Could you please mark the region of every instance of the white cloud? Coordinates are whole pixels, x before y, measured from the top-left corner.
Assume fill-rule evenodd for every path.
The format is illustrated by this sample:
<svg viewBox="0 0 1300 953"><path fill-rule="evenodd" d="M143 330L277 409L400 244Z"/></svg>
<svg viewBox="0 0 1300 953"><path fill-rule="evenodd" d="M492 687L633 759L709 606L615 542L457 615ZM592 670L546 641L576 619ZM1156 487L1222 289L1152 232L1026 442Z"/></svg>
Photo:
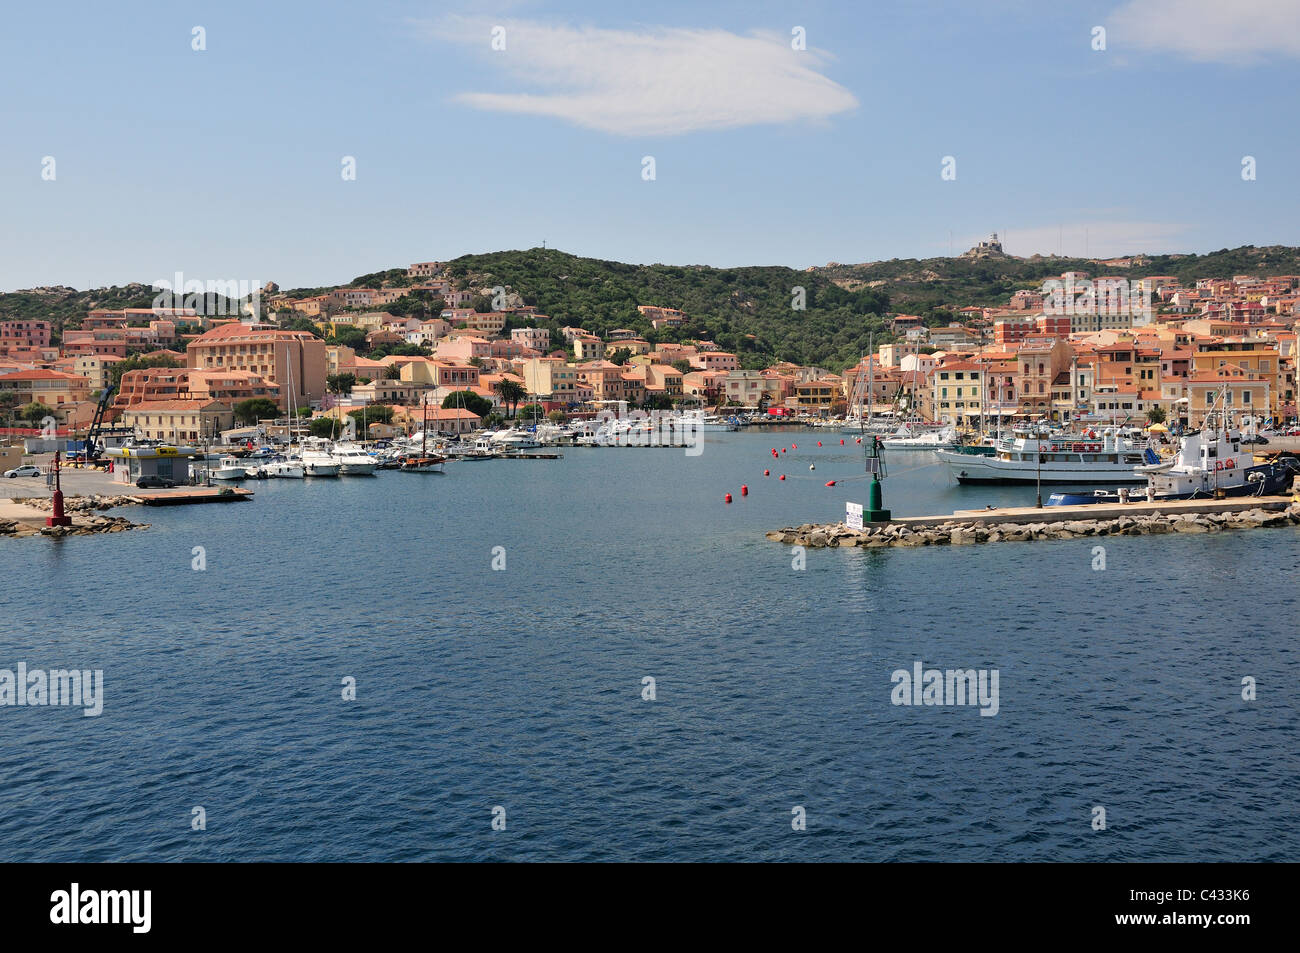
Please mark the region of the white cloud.
<svg viewBox="0 0 1300 953"><path fill-rule="evenodd" d="M1232 63L1250 62L1268 55L1300 57L1300 4L1293 0L1130 0L1110 17L1107 23L1110 42L1115 49L1127 48L1176 53L1196 60Z"/></svg>
<svg viewBox="0 0 1300 953"><path fill-rule="evenodd" d="M465 92L456 98L479 109L556 117L584 127L625 136L670 135L706 129L734 128L748 125L824 119L857 106L855 95L820 73L830 56L817 50L793 51L790 36L761 31L744 36L722 30L651 28L636 31L555 26L523 21L504 21L506 50L493 52L490 45L492 22L452 17L429 28L435 36L482 49L485 62L530 88L530 92Z"/></svg>
<svg viewBox="0 0 1300 953"><path fill-rule="evenodd" d="M1007 254L1024 257L1040 254L1046 255L1061 254L1071 257L1111 258L1139 253L1159 254L1179 251L1174 243L1181 237L1187 245L1192 226L1182 224L1147 222L1115 222L1098 221L1013 229L998 236ZM953 253L958 253L989 237L985 234L968 237L954 246Z"/></svg>

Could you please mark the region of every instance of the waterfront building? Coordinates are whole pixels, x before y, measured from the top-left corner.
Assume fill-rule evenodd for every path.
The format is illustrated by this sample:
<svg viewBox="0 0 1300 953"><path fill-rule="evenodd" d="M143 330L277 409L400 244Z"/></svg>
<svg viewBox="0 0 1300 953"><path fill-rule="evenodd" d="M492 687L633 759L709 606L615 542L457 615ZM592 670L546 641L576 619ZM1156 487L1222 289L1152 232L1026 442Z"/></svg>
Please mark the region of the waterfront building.
<svg viewBox="0 0 1300 953"><path fill-rule="evenodd" d="M175 443L215 439L217 434L232 427L235 421L230 405L214 400L190 399L146 402L124 409L120 422L122 426L133 428L139 437Z"/></svg>
<svg viewBox="0 0 1300 953"><path fill-rule="evenodd" d="M291 396L295 405L304 406L325 396L327 368L326 344L307 331L286 331L264 326L249 326L237 322L217 326L190 341L187 350L188 367L198 370L239 370L252 372L279 387L281 408L287 410ZM296 394L290 395L287 387L290 377Z"/></svg>
<svg viewBox="0 0 1300 953"><path fill-rule="evenodd" d="M84 376L45 369L26 369L7 372L0 367L0 390L15 391L20 404L38 402L57 410L65 406L87 400L91 388L89 380Z"/></svg>

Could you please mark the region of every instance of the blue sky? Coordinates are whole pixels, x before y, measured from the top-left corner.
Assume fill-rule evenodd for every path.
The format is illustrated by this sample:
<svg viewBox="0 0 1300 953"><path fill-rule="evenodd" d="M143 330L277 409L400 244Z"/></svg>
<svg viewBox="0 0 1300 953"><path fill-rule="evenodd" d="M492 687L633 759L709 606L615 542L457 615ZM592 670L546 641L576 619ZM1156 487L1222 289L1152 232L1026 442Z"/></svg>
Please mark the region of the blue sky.
<svg viewBox="0 0 1300 953"><path fill-rule="evenodd" d="M632 7L594 3L220 2L62 3L10 5L0 44L0 291L56 283L82 287L170 278L274 280L287 287L335 284L379 268L541 243L583 255L637 262L806 265L948 254L998 230L1012 254L1207 251L1244 244L1297 244L1297 91L1300 81L1300 3L1282 0L1115 0L1111 2L713 3L659 2ZM956 179L940 178L944 156L956 158ZM356 179L341 177L343 156L356 157ZM1255 181L1241 178L1243 156L1256 159ZM791 50L793 28L804 28L807 50ZM1093 27L1106 28L1106 50L1093 50ZM505 50L491 49L495 26L504 26ZM644 156L654 156L655 179L642 179ZM206 50L192 49L194 27L205 31Z"/></svg>

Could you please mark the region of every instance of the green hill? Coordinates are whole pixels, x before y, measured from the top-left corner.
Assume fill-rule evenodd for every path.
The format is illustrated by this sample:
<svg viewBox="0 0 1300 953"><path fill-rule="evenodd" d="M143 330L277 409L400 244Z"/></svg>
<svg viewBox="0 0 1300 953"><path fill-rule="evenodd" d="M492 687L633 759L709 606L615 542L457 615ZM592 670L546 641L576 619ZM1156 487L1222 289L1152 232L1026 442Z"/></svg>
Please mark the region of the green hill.
<svg viewBox="0 0 1300 953"><path fill-rule="evenodd" d="M1044 279L1068 271L1130 276L1170 274L1189 284L1199 278L1300 273L1300 248L1247 246L1199 255L1154 255L1128 270L1109 267L1092 260L1048 257L1018 258L1011 257L910 259L799 270L776 266L728 268L655 264L640 265L580 257L552 249L515 250L464 256L447 263L446 272L462 290L504 286L549 317L549 327L580 326L603 337L613 328L631 328L655 343L705 337L740 355L743 366L757 369L779 359L839 370L857 361L874 333L877 344L889 339L885 314L922 313L932 324L947 323L950 309L966 305L1004 305L1015 289L1039 287ZM78 325L91 308L147 307L155 294L148 285L132 284L88 291L60 288L0 294L0 319L49 319L57 331ZM682 328L656 331L636 312L637 305L654 305L684 310L691 322ZM356 277L352 285L409 286L404 268ZM793 308L797 288L804 288L804 309ZM330 291L331 287L289 291L293 296Z"/></svg>
<svg viewBox="0 0 1300 953"><path fill-rule="evenodd" d="M1203 255L1145 255L1141 264L1128 268L1107 267L1095 260L1036 256L1027 259L1014 257L902 259L854 265L831 265L816 271L849 288L874 287L889 294L894 308L899 312L925 314L935 308L1006 305L1014 290L1041 287L1043 280L1071 271L1139 278L1148 275L1172 275L1189 285L1202 278L1229 277L1239 274L1261 277L1272 274L1300 274L1300 249L1284 246L1226 248Z"/></svg>
<svg viewBox="0 0 1300 953"><path fill-rule="evenodd" d="M462 257L447 263L446 272L461 287L507 287L560 325L581 327L602 336L615 327L634 329L655 343L705 337L738 354L744 367L759 368L779 359L839 368L856 362L868 346L870 333L880 341L890 300L883 292L867 289L849 291L818 274L781 267L749 267L722 269L701 266L637 265L579 257L554 250L534 249ZM680 328L656 331L637 313L638 304L681 309L691 320ZM804 289L803 310L793 308L797 287Z"/></svg>

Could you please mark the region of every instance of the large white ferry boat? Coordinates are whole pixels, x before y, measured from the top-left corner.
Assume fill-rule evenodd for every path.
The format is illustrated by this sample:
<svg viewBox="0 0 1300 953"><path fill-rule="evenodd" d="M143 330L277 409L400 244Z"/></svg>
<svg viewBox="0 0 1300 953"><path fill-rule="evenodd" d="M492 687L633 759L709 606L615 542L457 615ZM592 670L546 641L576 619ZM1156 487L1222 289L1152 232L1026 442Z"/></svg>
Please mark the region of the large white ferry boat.
<svg viewBox="0 0 1300 953"><path fill-rule="evenodd" d="M1045 484L1128 483L1145 483L1148 477L1135 471L1135 467L1160 463L1160 459L1153 449L1141 447L1131 438L1112 428L1094 434L1053 434L1027 427L1014 429L1011 435L998 439L993 455L980 455L947 450L937 450L936 455L946 463L959 483L1032 483L1040 481Z"/></svg>

